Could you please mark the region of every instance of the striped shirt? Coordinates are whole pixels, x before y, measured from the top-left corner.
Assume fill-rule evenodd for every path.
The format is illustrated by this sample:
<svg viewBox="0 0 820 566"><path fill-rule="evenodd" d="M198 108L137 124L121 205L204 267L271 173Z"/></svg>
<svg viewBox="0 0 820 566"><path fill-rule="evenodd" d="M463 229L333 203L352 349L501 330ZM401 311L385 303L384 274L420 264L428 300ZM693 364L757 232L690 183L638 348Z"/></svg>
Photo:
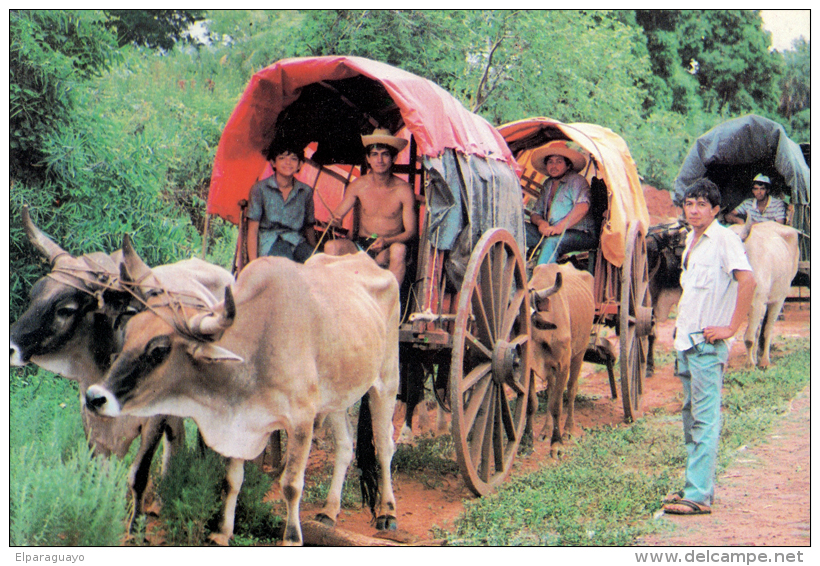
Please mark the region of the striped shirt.
<svg viewBox="0 0 820 566"><path fill-rule="evenodd" d="M738 206L734 209L734 213L745 218L749 214L751 214L751 223L756 223L766 221L772 221L785 222L786 218L786 206L784 201L769 195L767 204L762 213L758 209L757 203L755 198L750 198L745 200Z"/></svg>

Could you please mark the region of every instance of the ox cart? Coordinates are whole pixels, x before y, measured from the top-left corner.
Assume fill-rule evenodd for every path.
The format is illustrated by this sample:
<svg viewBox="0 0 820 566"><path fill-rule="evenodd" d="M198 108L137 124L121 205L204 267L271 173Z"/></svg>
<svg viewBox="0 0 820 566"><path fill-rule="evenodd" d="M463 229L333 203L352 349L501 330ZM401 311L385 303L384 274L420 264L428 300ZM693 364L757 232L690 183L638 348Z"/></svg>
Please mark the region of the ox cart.
<svg viewBox="0 0 820 566"><path fill-rule="evenodd" d="M545 176L532 167L530 160L533 150L552 141L561 140L574 143L586 154L587 164L582 173L591 184L591 212L601 229L597 247L574 254L568 258L558 258L559 262L570 260L592 272L594 279L595 323L585 361L607 364L612 397L618 397L613 368L615 358L619 359L621 395L625 419L631 422L639 413L646 369L649 336L653 324L646 245L649 216L636 166L623 139L609 129L597 125L580 123L568 124L544 117L535 117L503 125L499 129L519 163L522 173L520 178L526 216L530 214L542 190ZM618 337L617 348L598 331L608 327L614 329Z"/></svg>
<svg viewBox="0 0 820 566"><path fill-rule="evenodd" d="M361 138L379 127L410 141L397 157L393 170L414 188L419 222L419 238L411 252L401 294L402 312L400 335L402 374L436 375L439 402L453 414L451 422L458 461L467 485L479 495L489 492L508 475L524 431L530 383L530 316L524 251L525 231L517 164L502 136L488 122L465 109L458 101L434 83L389 65L355 57L332 56L281 60L254 75L226 125L215 158L207 211L239 225L236 270L247 262L245 206L253 183L271 174L263 153L273 140L290 139L305 147L306 162L296 177L313 188L317 227L325 237L332 210L340 203L350 182L367 172ZM342 225L350 232L354 228L355 214Z"/></svg>
<svg viewBox="0 0 820 566"><path fill-rule="evenodd" d="M808 144L801 146L790 139L781 124L757 115L748 115L721 123L705 133L695 141L683 163L674 184L674 202L681 206L686 189L701 177L707 177L719 187L722 197L722 213L730 212L745 199L752 197L752 179L758 174L766 175L772 180L771 194L786 200L789 211L787 223L798 230L799 258L798 273L793 282L794 286L810 286L810 157Z"/></svg>

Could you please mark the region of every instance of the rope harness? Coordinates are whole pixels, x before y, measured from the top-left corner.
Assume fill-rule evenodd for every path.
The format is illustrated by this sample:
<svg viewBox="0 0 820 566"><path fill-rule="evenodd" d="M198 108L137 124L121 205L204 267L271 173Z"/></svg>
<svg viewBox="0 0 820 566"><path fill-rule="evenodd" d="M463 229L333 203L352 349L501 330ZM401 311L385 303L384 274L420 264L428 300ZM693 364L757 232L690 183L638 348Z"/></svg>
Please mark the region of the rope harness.
<svg viewBox="0 0 820 566"><path fill-rule="evenodd" d="M190 327L186 309L194 309L197 313L205 311L216 316L215 310L194 293L172 292L157 284L147 283L146 279L151 275L150 271L134 281L123 280L118 274L113 273L85 254L80 258L87 266L55 266L47 276L57 282L68 286L93 297L97 300L97 309L101 311L105 307L104 295L105 291L126 292L139 302L143 310L149 310L185 336L198 341L203 341L203 336L193 331ZM148 299L163 294L169 298L166 302L149 304ZM167 306L171 311L170 319L157 309ZM149 289L144 294L137 290L140 287ZM64 252L55 256L54 260L61 256L70 254Z"/></svg>

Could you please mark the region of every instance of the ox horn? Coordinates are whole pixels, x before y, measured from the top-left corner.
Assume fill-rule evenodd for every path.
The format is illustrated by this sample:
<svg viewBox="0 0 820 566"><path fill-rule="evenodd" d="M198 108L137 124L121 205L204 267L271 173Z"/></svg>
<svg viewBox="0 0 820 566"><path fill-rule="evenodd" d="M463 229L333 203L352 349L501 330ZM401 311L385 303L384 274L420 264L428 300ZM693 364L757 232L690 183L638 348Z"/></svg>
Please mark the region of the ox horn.
<svg viewBox="0 0 820 566"><path fill-rule="evenodd" d="M139 256L135 250L129 235L125 234L123 238L122 249L122 261L130 280L139 283L141 282L152 273L150 268Z"/></svg>
<svg viewBox="0 0 820 566"><path fill-rule="evenodd" d="M208 337L216 339L228 328L233 324L236 313L235 301L230 286L225 287L225 298L223 304L222 311L219 315L208 313L195 316L189 323L190 330L197 336Z"/></svg>
<svg viewBox="0 0 820 566"><path fill-rule="evenodd" d="M537 290L533 291L533 295L534 299L538 301L542 301L559 291L562 285L562 273L557 271L556 275L555 282L553 286L539 291Z"/></svg>
<svg viewBox="0 0 820 566"><path fill-rule="evenodd" d="M742 230L739 235L742 241L745 242L747 239L749 237L752 225L751 219L751 214L747 214L747 217Z"/></svg>
<svg viewBox="0 0 820 566"><path fill-rule="evenodd" d="M22 220L24 229L27 236L32 245L38 250L40 254L47 258L53 266L57 258L62 255L70 255L52 240L48 236L35 226L31 219L28 206L24 205L21 212Z"/></svg>

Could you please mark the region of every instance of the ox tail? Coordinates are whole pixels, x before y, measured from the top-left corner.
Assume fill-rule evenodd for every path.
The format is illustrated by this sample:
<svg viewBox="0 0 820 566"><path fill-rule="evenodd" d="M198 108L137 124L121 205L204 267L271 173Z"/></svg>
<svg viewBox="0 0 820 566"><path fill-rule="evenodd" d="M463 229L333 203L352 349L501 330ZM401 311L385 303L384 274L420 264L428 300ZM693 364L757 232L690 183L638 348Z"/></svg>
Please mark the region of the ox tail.
<svg viewBox="0 0 820 566"><path fill-rule="evenodd" d="M372 419L369 404L369 394L365 393L361 400L357 431L356 456L357 466L360 470L360 481L363 503L369 506L374 517L378 496L378 466L374 441Z"/></svg>

